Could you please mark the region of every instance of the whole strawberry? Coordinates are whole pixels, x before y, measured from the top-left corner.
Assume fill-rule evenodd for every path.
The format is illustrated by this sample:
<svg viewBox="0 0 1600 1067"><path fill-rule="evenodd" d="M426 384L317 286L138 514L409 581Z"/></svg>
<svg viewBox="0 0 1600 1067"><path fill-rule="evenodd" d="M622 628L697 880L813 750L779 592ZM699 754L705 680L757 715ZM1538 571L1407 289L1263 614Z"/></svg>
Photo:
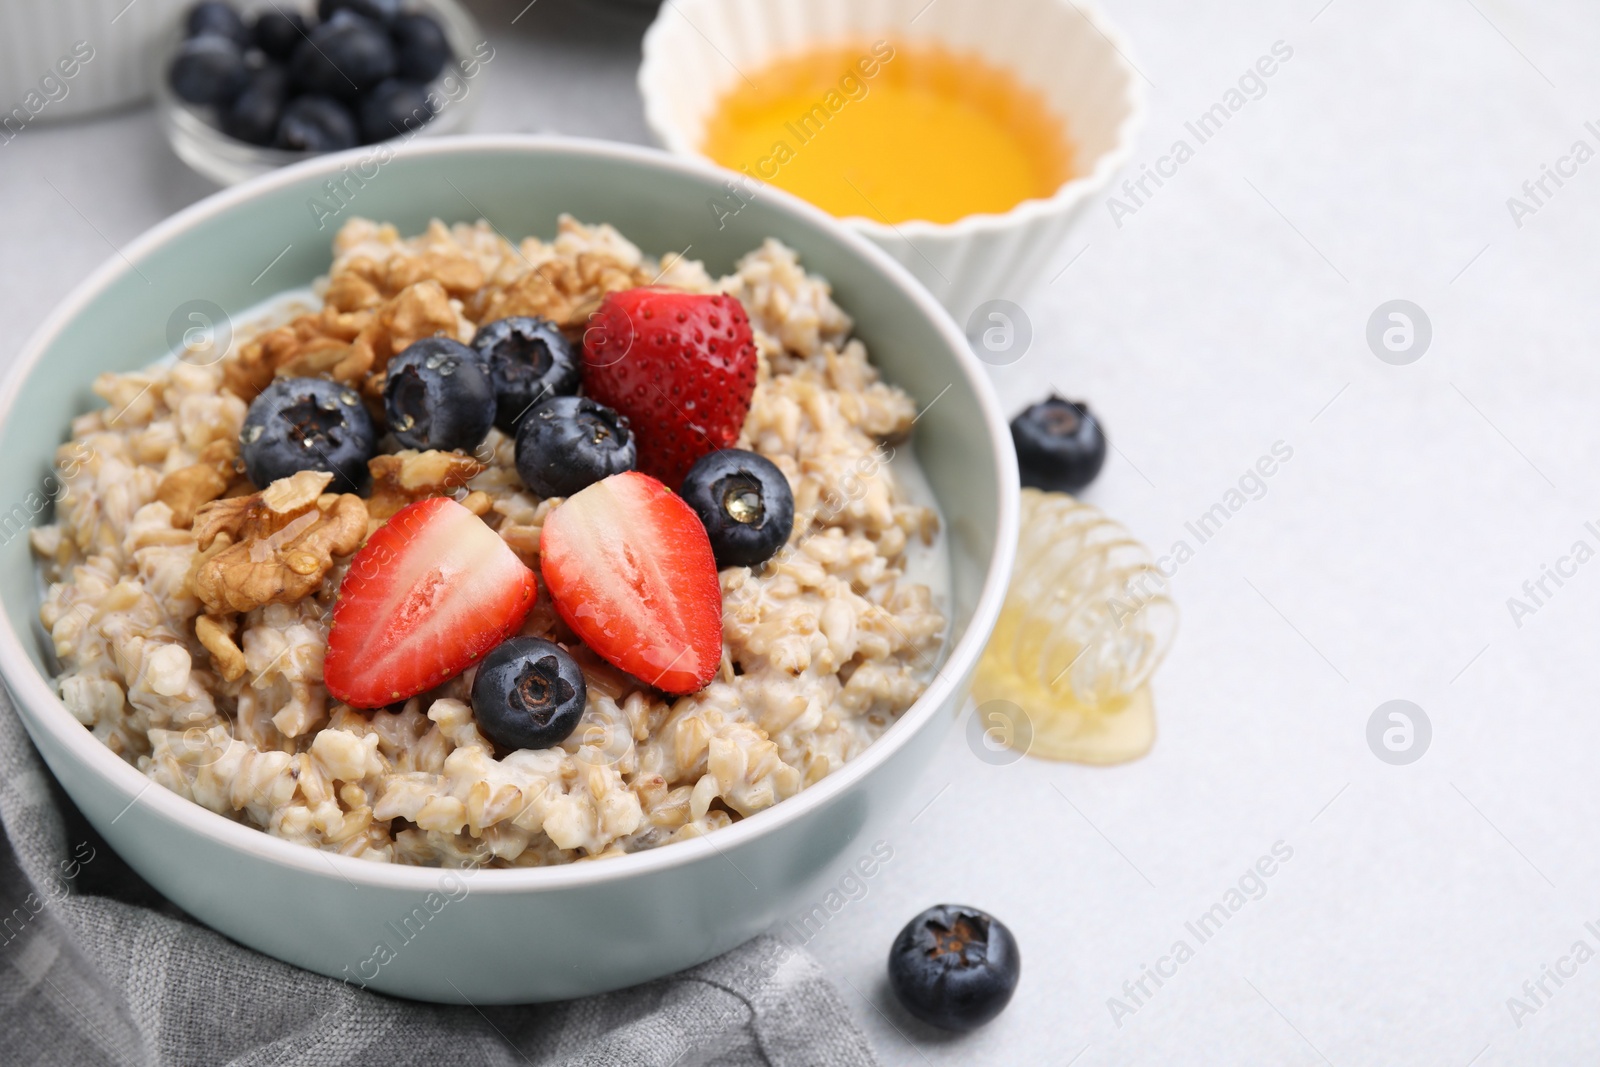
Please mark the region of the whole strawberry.
<svg viewBox="0 0 1600 1067"><path fill-rule="evenodd" d="M639 469L676 489L693 463L704 454L735 445L748 412L756 382L757 358L748 316L737 299L723 294L694 294L661 287L645 287L609 294L591 318L583 340L585 394L628 417L637 440Z"/></svg>

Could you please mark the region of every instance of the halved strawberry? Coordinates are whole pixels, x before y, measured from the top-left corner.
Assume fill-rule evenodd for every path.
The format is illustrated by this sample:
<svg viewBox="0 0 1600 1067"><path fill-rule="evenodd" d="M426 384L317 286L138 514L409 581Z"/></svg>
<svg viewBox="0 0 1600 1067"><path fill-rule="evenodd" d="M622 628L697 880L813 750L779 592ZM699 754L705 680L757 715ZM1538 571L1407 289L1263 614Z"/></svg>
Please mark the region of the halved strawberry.
<svg viewBox="0 0 1600 1067"><path fill-rule="evenodd" d="M353 557L334 606L324 666L324 682L334 697L360 709L382 706L433 688L471 665L518 629L537 596L536 578L495 532L465 507L446 496L411 503L390 518Z"/></svg>
<svg viewBox="0 0 1600 1067"><path fill-rule="evenodd" d="M692 464L703 454L734 446L745 421L756 384L757 357L748 316L736 298L722 294L694 294L657 286L610 293L592 316L585 333L583 378L586 395L628 417L637 441L639 469L676 489Z"/></svg>
<svg viewBox="0 0 1600 1067"><path fill-rule="evenodd" d="M629 470L594 483L565 500L545 518L540 541L540 568L558 614L599 656L656 688L676 695L703 689L717 672L721 657L721 590L709 539L700 520L686 503L651 476Z"/></svg>

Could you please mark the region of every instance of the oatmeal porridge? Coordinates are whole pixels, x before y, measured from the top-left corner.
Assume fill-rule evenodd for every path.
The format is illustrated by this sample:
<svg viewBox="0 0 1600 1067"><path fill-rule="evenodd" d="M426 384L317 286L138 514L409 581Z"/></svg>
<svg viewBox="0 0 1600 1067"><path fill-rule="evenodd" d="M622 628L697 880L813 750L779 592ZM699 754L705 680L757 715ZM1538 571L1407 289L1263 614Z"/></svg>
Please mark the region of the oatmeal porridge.
<svg viewBox="0 0 1600 1067"><path fill-rule="evenodd" d="M93 382L106 407L76 418L57 459L71 477L51 523L31 531L46 587L40 614L60 666L55 685L66 707L105 744L155 782L216 812L283 838L358 858L421 865L539 866L627 853L705 834L792 796L857 756L922 694L946 639L939 516L904 443L916 413L910 396L881 380L823 279L805 273L794 252L771 239L719 279L684 257L649 258L613 228L563 218L554 240L509 243L486 224L433 225L416 237L358 218L338 232L329 276L262 309L218 362L181 358ZM659 418L611 411L595 323L617 308L653 299L696 300L717 327L748 329L750 381L723 440L709 411L720 397L673 387ZM366 567L423 544L464 545L522 583L491 639L422 680L364 699L385 633L413 624L380 617L362 646L367 604L401 604L403 566ZM681 620L644 617L632 630L594 625L593 597L612 610L628 584L596 572L592 545L637 528L639 512L608 524L608 500L673 511L672 538L622 545L623 555L684 552L703 563L714 601L710 653L652 660L646 644ZM551 344L582 350L583 382L507 407L516 383L493 377L499 417L477 429L414 423L404 404L434 404L422 387L458 390L428 353L482 343L507 323L536 323ZM790 508L793 522L753 558L712 521L688 523L695 472L719 457L753 454L740 470L774 473L716 482L719 500L742 522L750 507ZM537 716L510 734L495 723L528 710L527 672L504 695L489 676L510 646L545 649L538 699L575 699L564 734ZM549 408L560 418L612 419L574 446L581 461L530 464L530 421ZM336 420L336 434L261 419L275 390L309 381L310 419ZM396 653L395 670L422 672L451 640L443 631ZM572 480L607 427L616 438L590 486ZM304 470L273 467L272 434L304 447ZM649 358L659 321L628 339L633 360ZM408 539L407 528L436 517L457 525ZM399 399L401 371L416 378L416 400ZM491 612L478 575L470 606ZM415 622L453 631L454 615ZM669 569L664 589L694 586Z"/></svg>

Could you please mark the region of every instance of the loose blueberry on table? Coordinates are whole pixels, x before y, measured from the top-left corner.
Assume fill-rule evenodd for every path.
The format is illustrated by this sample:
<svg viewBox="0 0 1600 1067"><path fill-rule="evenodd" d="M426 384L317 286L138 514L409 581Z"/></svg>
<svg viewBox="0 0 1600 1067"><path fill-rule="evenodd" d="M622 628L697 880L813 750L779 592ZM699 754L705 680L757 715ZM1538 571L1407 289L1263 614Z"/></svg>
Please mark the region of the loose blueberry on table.
<svg viewBox="0 0 1600 1067"><path fill-rule="evenodd" d="M548 320L535 317L509 317L483 324L474 335L473 346L487 362L494 385L498 407L496 425L506 434L514 434L523 418L537 403L550 397L576 394L581 384L581 366L569 342L556 325Z"/></svg>
<svg viewBox="0 0 1600 1067"><path fill-rule="evenodd" d="M636 446L628 421L613 410L584 397L560 396L541 401L521 422L516 438L516 469L525 484L542 497L567 497L610 475L633 469L636 463Z"/></svg>
<svg viewBox="0 0 1600 1067"><path fill-rule="evenodd" d="M336 0L319 4L319 20L275 3L247 25L234 6L222 0L204 0L190 8L184 20L185 39L168 68L168 82L176 95L190 104L215 109L216 124L231 137L254 144L304 152L331 151L386 140L420 128L435 115L427 87L452 59L443 28L431 14L404 10L400 0Z"/></svg>
<svg viewBox="0 0 1600 1067"><path fill-rule="evenodd" d="M736 449L724 449L702 456L688 471L679 492L705 525L718 566L756 566L771 558L788 539L793 527L794 511L793 495L786 477L777 466L757 453Z"/></svg>
<svg viewBox="0 0 1600 1067"><path fill-rule="evenodd" d="M368 478L367 462L376 452L377 435L372 420L359 396L346 385L319 378L278 378L250 403L240 435L240 456L253 483L262 487L303 470L329 471L335 474L334 491L355 491L366 485Z"/></svg>
<svg viewBox="0 0 1600 1067"><path fill-rule="evenodd" d="M901 1005L919 1020L944 1030L971 1031L995 1018L1008 1004L1020 979L1020 953L1013 935L1003 923L977 908L945 904L927 909L904 927L894 941L888 959L889 983Z"/></svg>
<svg viewBox="0 0 1600 1067"><path fill-rule="evenodd" d="M478 666L471 692L475 720L481 733L502 749L539 749L557 746L574 731L585 710L587 689L580 667L564 649L554 643L533 636L510 638L490 652Z"/></svg>
<svg viewBox="0 0 1600 1067"><path fill-rule="evenodd" d="M389 361L384 387L385 413L391 431L404 448L472 451L485 439L494 422L496 403L492 386L476 352L462 343L441 336L416 341Z"/></svg>
<svg viewBox="0 0 1600 1067"><path fill-rule="evenodd" d="M1073 493L1087 487L1099 473L1106 457L1107 443L1101 424L1085 403L1052 397L1029 407L1011 422L1011 431L1017 455L1022 486L1044 490Z"/></svg>

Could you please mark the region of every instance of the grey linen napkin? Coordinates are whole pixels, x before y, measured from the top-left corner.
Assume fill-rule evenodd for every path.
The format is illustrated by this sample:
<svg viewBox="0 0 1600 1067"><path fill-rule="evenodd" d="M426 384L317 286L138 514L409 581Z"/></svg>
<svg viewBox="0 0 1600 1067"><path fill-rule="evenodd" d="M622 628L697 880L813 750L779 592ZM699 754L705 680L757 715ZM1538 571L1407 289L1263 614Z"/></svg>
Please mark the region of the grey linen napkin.
<svg viewBox="0 0 1600 1067"><path fill-rule="evenodd" d="M115 856L65 797L29 741L7 694L0 688L0 817L10 849L0 849L0 1065L202 1065L391 1066L398 1063L599 1067L726 1067L758 1063L776 1067L870 1067L877 1062L838 994L811 956L765 935L692 970L623 991L559 1004L506 1007L447 1007L389 998L273 960L205 928L163 899Z"/></svg>

